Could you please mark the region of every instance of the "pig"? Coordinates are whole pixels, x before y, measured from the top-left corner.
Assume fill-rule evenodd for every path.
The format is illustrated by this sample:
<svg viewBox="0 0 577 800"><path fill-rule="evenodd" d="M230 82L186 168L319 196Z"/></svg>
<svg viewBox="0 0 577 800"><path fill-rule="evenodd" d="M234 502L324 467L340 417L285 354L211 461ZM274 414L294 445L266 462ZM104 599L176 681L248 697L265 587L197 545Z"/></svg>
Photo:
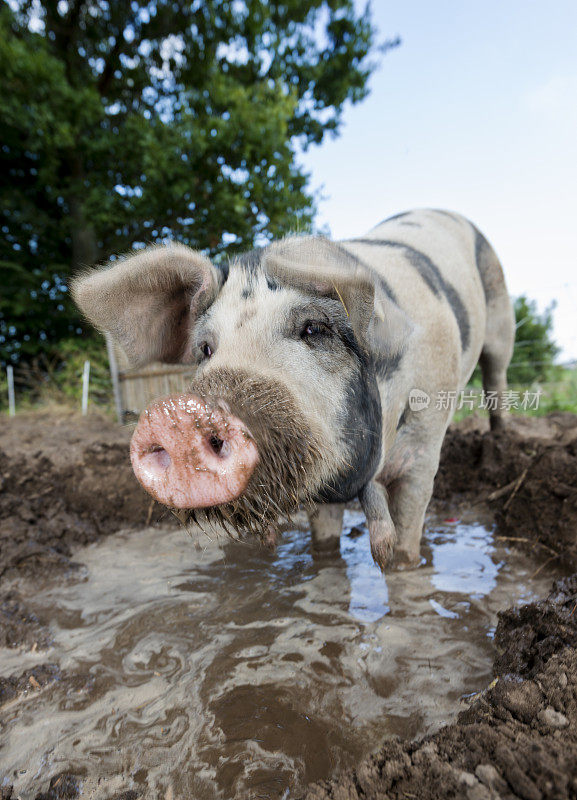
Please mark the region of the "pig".
<svg viewBox="0 0 577 800"><path fill-rule="evenodd" d="M203 254L180 244L147 247L111 264L78 276L71 291L83 314L100 330L112 336L135 367L154 361L192 365L195 373L188 393L153 402L142 414L131 441L131 460L138 480L154 498L192 521L218 523L233 536L256 535L266 541L274 540L279 524L303 506L309 515L314 554L332 553L339 545L345 503L358 498L367 520L372 557L382 570L387 564L410 568L420 562L420 541L443 441L455 404L438 400L460 392L480 362L484 390L491 393L490 427L497 430L505 421L503 395L515 334L514 316L500 262L484 235L465 217L446 211L426 209L402 213L385 220L361 237L337 242L318 236L291 235L216 266Z"/></svg>

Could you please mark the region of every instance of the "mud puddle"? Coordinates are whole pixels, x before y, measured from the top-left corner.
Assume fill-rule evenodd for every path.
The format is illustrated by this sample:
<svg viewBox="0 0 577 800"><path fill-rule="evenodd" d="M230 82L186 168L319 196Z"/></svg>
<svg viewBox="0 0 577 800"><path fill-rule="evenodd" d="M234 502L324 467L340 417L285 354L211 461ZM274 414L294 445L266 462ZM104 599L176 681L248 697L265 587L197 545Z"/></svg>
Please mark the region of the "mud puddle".
<svg viewBox="0 0 577 800"><path fill-rule="evenodd" d="M0 652L3 676L43 663L56 663L63 672L85 677L75 682L58 681L8 703L1 711L2 773L24 800L46 787L50 778L65 771L81 778L83 797L106 798L133 788L143 797L195 800L295 797L309 783L356 764L390 734L410 738L434 730L455 717L469 694L489 683L494 652L492 641L497 611L546 593L552 575L528 556L507 549L488 526L465 519L457 523L429 517L421 569L382 577L371 559L362 513L347 510L341 559L314 564L309 554L309 534L299 530L286 533L275 554L253 546L209 539L201 533L153 529L122 533L76 552L85 571L51 584L17 583L31 609L50 619L54 645L43 653Z"/></svg>

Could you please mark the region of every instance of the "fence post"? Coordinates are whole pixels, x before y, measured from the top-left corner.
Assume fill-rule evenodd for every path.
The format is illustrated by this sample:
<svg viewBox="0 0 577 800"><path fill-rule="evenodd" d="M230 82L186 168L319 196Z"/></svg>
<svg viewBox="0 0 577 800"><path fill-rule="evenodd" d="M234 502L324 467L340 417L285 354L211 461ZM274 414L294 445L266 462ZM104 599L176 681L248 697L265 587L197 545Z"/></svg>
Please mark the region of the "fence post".
<svg viewBox="0 0 577 800"><path fill-rule="evenodd" d="M105 338L107 349L112 384L118 422L122 424L123 422L123 408L119 377L118 365L114 349L114 345L111 335L105 332Z"/></svg>
<svg viewBox="0 0 577 800"><path fill-rule="evenodd" d="M8 365L6 370L7 372L8 394L9 408L9 416L15 416L15 398L14 385L13 366Z"/></svg>
<svg viewBox="0 0 577 800"><path fill-rule="evenodd" d="M86 360L84 363L82 383L82 415L86 415L88 408L89 387L90 373L90 361Z"/></svg>

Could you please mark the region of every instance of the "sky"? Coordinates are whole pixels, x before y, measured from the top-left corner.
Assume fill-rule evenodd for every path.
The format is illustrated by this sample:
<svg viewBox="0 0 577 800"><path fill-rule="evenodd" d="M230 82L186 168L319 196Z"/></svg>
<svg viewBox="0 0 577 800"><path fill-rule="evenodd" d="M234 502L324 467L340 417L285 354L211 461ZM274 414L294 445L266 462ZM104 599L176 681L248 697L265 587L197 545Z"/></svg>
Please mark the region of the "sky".
<svg viewBox="0 0 577 800"><path fill-rule="evenodd" d="M492 243L502 262L510 293L536 299L541 310L556 299L554 338L562 349L560 363L577 357L577 0L551 0L548 4L531 0L451 0L396 0L373 0L373 15L381 40L401 35L402 45L383 56L370 81L371 95L359 105L346 107L341 135L300 156L315 189L322 190L318 223L338 239L362 234L389 215L416 207L434 207L457 211L469 217Z"/></svg>

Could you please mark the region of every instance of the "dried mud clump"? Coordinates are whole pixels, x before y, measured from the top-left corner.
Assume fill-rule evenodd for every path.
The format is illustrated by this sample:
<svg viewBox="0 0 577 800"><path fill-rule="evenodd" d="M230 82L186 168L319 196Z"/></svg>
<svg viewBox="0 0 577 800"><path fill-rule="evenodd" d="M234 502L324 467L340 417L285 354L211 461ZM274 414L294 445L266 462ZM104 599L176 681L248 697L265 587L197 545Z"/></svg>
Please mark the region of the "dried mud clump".
<svg viewBox="0 0 577 800"><path fill-rule="evenodd" d="M13 590L0 597L0 647L14 648L19 647L31 648L42 650L49 646L51 642L51 636L48 629L36 615L28 610L18 593Z"/></svg>
<svg viewBox="0 0 577 800"><path fill-rule="evenodd" d="M20 676L0 677L0 705L3 705L16 697L21 696L40 689L52 682L59 679L61 674L60 670L56 664L44 664L24 672Z"/></svg>
<svg viewBox="0 0 577 800"><path fill-rule="evenodd" d="M500 613L495 638L495 643L499 654L494 661L494 675L499 676L508 673L525 677L534 677L545 665L552 656L567 647L577 648L577 574L554 583L551 594L542 602L529 604L518 608L512 608Z"/></svg>

